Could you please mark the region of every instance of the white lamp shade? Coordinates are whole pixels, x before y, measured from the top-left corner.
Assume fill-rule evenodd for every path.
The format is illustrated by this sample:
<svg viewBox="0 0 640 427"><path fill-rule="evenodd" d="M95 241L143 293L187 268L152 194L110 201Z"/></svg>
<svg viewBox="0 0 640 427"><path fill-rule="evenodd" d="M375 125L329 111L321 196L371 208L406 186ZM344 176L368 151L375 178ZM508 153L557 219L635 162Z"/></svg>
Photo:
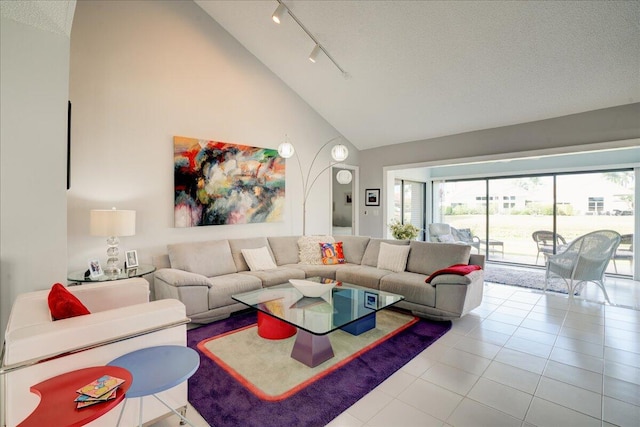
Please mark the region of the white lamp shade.
<svg viewBox="0 0 640 427"><path fill-rule="evenodd" d="M113 209L109 210L90 210L90 234L93 236L101 236L106 237L117 236L131 236L135 234L136 211L132 210L120 210Z"/></svg>
<svg viewBox="0 0 640 427"><path fill-rule="evenodd" d="M278 147L278 152L280 156L286 159L292 157L295 151L294 147L293 146L290 142L282 142Z"/></svg>
<svg viewBox="0 0 640 427"><path fill-rule="evenodd" d="M351 183L352 179L352 173L348 170L340 170L336 175L336 179L338 183L343 184L347 184Z"/></svg>
<svg viewBox="0 0 640 427"><path fill-rule="evenodd" d="M334 160L338 162L345 161L348 156L348 151L347 147L341 144L338 144L333 147L331 151L331 155Z"/></svg>

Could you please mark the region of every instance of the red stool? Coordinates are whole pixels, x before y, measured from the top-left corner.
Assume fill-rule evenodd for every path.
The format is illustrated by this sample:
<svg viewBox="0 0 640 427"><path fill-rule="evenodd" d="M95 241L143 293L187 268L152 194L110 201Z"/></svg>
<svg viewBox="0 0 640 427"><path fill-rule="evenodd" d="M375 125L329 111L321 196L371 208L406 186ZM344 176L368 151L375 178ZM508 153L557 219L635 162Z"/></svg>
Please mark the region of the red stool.
<svg viewBox="0 0 640 427"><path fill-rule="evenodd" d="M297 328L285 322L258 311L257 315L258 335L263 338L272 340L276 340L288 338L296 334Z"/></svg>

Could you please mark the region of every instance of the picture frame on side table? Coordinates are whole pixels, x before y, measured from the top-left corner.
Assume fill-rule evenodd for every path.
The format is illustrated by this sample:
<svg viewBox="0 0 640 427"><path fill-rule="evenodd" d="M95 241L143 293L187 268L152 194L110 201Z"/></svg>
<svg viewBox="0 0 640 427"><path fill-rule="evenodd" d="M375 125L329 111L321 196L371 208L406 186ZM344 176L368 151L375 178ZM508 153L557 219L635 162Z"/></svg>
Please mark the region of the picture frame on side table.
<svg viewBox="0 0 640 427"><path fill-rule="evenodd" d="M378 307L378 294L370 292L365 291L364 294L365 298L364 303L365 308L374 309L375 311Z"/></svg>
<svg viewBox="0 0 640 427"><path fill-rule="evenodd" d="M98 259L90 259L88 262L89 270L89 274L91 278L95 278L103 275L104 274L102 268Z"/></svg>
<svg viewBox="0 0 640 427"><path fill-rule="evenodd" d="M126 269L134 268L139 266L138 258L136 250L125 251Z"/></svg>
<svg viewBox="0 0 640 427"><path fill-rule="evenodd" d="M368 206L380 206L380 189L366 189L365 192L365 205Z"/></svg>

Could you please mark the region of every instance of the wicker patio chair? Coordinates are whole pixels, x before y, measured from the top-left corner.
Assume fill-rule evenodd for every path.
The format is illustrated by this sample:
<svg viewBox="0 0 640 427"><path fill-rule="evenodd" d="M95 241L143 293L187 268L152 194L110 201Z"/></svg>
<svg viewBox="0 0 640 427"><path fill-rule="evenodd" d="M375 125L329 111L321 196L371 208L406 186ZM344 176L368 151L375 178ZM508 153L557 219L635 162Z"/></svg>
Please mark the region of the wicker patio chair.
<svg viewBox="0 0 640 427"><path fill-rule="evenodd" d="M599 230L584 235L576 239L568 245L564 251L555 255L551 254L547 256L544 292L547 288L549 279L554 276L562 278L567 285L570 299L574 296L578 286L586 282L593 282L601 288L607 301L610 302L604 283L604 274L608 264L620 243L621 237L619 233L611 230Z"/></svg>
<svg viewBox="0 0 640 427"><path fill-rule="evenodd" d="M621 236L621 240L620 244L613 257L613 261L615 272L618 273L616 261L621 260L629 261L631 265L633 261L633 234L625 234Z"/></svg>
<svg viewBox="0 0 640 427"><path fill-rule="evenodd" d="M536 265L538 262L539 256L541 252L545 257L554 253L554 233L551 231L544 230L540 230L532 233L532 237L537 246ZM565 239L559 234L555 232L556 243L555 241L556 250L557 252L561 250L567 243Z"/></svg>

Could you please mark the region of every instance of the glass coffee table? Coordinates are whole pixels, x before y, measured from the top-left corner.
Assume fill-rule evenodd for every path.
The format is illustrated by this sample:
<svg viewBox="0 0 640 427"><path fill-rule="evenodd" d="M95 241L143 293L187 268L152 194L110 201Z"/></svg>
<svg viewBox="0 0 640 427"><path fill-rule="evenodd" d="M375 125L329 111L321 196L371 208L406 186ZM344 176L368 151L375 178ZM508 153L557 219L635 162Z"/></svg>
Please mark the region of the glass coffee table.
<svg viewBox="0 0 640 427"><path fill-rule="evenodd" d="M376 323L376 312L392 305L404 299L402 295L385 292L319 277L313 277L305 280L326 283L328 292L316 298L306 297L289 283L274 286L231 296L235 300L258 310L258 332L260 336L269 337L273 335L270 331L261 331L260 328L271 328L282 329L282 322L285 329L289 325L298 329L291 357L311 367L315 367L334 356L332 346L327 335L337 329L341 329L353 335L358 335L374 328Z"/></svg>

